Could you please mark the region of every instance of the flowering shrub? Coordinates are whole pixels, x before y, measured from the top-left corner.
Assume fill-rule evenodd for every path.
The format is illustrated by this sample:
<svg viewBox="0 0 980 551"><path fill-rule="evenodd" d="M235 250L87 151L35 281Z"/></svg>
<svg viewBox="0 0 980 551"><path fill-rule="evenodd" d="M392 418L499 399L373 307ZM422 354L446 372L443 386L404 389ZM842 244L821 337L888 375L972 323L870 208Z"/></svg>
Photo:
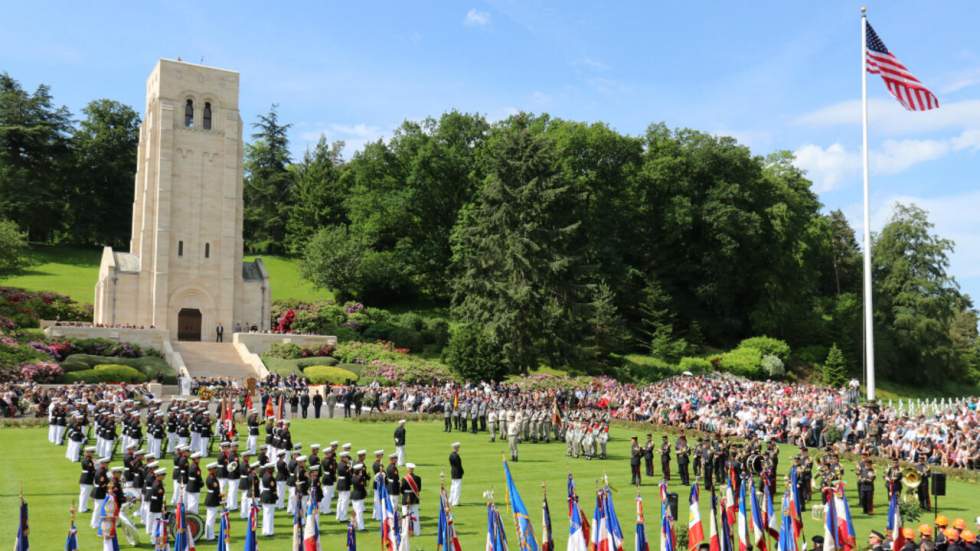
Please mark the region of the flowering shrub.
<svg viewBox="0 0 980 551"><path fill-rule="evenodd" d="M313 348L309 347L302 347L293 343L274 343L269 348L265 355L276 358L285 359L295 359L315 357L324 357L331 356L334 351L334 347L328 344Z"/></svg>
<svg viewBox="0 0 980 551"><path fill-rule="evenodd" d="M55 383L63 374L63 370L58 364L51 362L39 362L35 363L30 363L22 365L20 369L21 377L26 381L38 383Z"/></svg>
<svg viewBox="0 0 980 551"><path fill-rule="evenodd" d="M92 315L91 306L78 304L72 299L64 295L48 292L32 292L17 288L7 287L0 287L0 329L9 330L20 327L36 327L41 319L72 321L79 321L90 320Z"/></svg>
<svg viewBox="0 0 980 551"><path fill-rule="evenodd" d="M372 360L362 372L362 380L369 380L374 379L385 384L439 384L455 379L449 368L441 363L405 356L400 363L396 363L380 360Z"/></svg>

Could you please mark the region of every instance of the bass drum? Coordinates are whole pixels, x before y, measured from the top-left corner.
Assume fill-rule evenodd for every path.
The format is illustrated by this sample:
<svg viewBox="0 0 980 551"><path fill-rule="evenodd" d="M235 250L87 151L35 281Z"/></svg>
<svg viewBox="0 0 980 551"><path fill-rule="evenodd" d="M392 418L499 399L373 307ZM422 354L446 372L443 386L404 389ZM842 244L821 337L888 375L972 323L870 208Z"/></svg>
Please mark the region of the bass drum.
<svg viewBox="0 0 980 551"><path fill-rule="evenodd" d="M193 513L188 513L184 516L194 542L195 540L196 542L203 533L204 525L203 519L199 516ZM176 521L176 515L172 513L169 516L169 520L168 524L171 537L175 537Z"/></svg>

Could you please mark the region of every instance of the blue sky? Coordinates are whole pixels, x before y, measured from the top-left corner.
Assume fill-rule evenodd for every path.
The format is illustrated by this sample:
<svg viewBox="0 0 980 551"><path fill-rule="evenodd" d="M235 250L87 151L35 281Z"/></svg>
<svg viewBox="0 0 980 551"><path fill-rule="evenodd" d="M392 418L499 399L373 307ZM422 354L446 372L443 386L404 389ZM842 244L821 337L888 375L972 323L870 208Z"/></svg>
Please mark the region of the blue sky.
<svg viewBox="0 0 980 551"><path fill-rule="evenodd" d="M857 2L534 2L530 1L254 2L34 2L7 3L0 27L0 67L29 87L49 83L56 99L78 113L87 100L109 96L142 110L145 79L158 57L178 58L238 70L241 74L241 111L246 124L277 102L283 119L294 124L290 137L297 156L321 134L348 142L350 150L390 133L399 123L456 108L498 119L518 110L543 111L568 119L606 122L621 132L638 134L654 121L734 136L761 155L781 148L797 152L799 166L807 169L825 206L843 209L861 232L859 14ZM951 270L971 296L980 297L980 193L977 152L980 147L980 3L964 1L935 2L869 1L869 19L892 52L938 95L943 107L931 113L905 113L876 77L870 75L873 229L883 226L895 201L915 202L929 211L939 233L956 241Z"/></svg>

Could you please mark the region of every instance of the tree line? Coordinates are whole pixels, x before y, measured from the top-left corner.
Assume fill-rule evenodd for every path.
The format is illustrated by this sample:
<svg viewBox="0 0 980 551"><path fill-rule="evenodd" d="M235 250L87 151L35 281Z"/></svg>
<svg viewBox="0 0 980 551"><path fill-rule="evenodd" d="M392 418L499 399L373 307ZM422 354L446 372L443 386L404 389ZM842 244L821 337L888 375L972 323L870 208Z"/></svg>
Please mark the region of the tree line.
<svg viewBox="0 0 980 551"><path fill-rule="evenodd" d="M670 362L758 334L787 340L802 357L822 363L834 344L849 373L859 373L862 354L861 254L853 230L841 211L825 212L805 174L795 167L790 152L758 156L732 138L652 123L641 136L624 135L606 125L521 113L494 123L479 115L455 112L401 124L390 139L372 142L345 160L343 143L321 139L296 160L290 154L288 129L274 108L258 117L245 152L245 240L249 252L297 256L305 277L339 297L377 305L432 303L448 305L455 326L444 356L454 367L475 377L525 372L542 364L603 371L620 352L643 351ZM73 124L66 109L54 106L46 86L28 94L6 74L0 83L0 215L12 219L36 241L119 244L127 242L139 117L131 109L105 99L90 103L80 124ZM874 244L876 352L880 377L917 384L934 378L973 379L979 373L976 311L948 270L953 243L935 235L926 213L913 205L899 205ZM103 224L112 217L120 226Z"/></svg>

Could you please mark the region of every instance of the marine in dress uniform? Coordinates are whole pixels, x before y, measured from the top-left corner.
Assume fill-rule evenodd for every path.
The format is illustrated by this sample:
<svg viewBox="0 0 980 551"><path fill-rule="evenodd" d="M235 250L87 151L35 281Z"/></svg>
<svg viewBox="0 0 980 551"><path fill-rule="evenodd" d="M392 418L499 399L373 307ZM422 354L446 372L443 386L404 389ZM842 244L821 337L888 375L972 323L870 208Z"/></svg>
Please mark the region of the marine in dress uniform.
<svg viewBox="0 0 980 551"><path fill-rule="evenodd" d="M352 475L351 471L350 454L346 451L342 451L339 455L339 459L336 478L337 476L336 488L338 497L337 504L337 509L335 515L336 520L340 522L344 522L348 520L348 509L350 504Z"/></svg>
<svg viewBox="0 0 980 551"><path fill-rule="evenodd" d="M85 447L81 463L81 472L79 480L80 491L79 494L79 513L89 512L88 503L93 491L96 473L96 465L92 454L96 451L94 446Z"/></svg>
<svg viewBox="0 0 980 551"><path fill-rule="evenodd" d="M396 452L398 455L398 466L401 466L405 464L405 455L406 433L405 426L406 420L403 419L398 421L398 426L394 432L394 443Z"/></svg>
<svg viewBox="0 0 980 551"><path fill-rule="evenodd" d="M389 455L389 463L385 471L385 478L388 490L389 497L393 510L399 503L399 497L401 493L401 482L400 473L397 464L397 453L393 453Z"/></svg>
<svg viewBox="0 0 980 551"><path fill-rule="evenodd" d="M357 531L361 531L365 530L365 523L364 516L365 506L367 477L363 463L360 462L353 465L351 475L351 489L350 496L354 513L354 523Z"/></svg>
<svg viewBox="0 0 980 551"><path fill-rule="evenodd" d="M407 471L401 483L402 507L402 511L403 517L407 517L414 535L417 537L421 535L420 519L419 515L420 497L422 486L422 482L420 477L414 473L415 465L409 462L406 466Z"/></svg>
<svg viewBox="0 0 980 551"><path fill-rule="evenodd" d="M157 522L161 517L163 513L165 494L165 482L166 470L162 468L158 468L153 472L154 478L149 495L149 501L147 509L146 534L152 534Z"/></svg>
<svg viewBox="0 0 980 551"><path fill-rule="evenodd" d="M455 442L450 445L452 450L449 456L450 472L451 484L449 496L450 505L454 507L458 506L460 501L463 475L464 471L461 458L459 454L460 442Z"/></svg>
<svg viewBox="0 0 980 551"><path fill-rule="evenodd" d="M219 467L218 463L212 462L207 465L207 477L204 484L207 493L205 499L206 514L204 536L204 540L213 541L215 537L214 525L221 502L221 484L217 475Z"/></svg>
<svg viewBox="0 0 980 551"><path fill-rule="evenodd" d="M274 518L278 500L277 491L276 466L268 463L264 465L260 481L260 499L262 506L262 536L270 536L274 535Z"/></svg>
<svg viewBox="0 0 980 551"><path fill-rule="evenodd" d="M372 520L381 520L381 509L382 505L380 501L380 485L384 483L384 465L383 463L384 451L379 449L374 451L375 460L372 464L371 469L371 484L373 497L372 510Z"/></svg>
<svg viewBox="0 0 980 551"><path fill-rule="evenodd" d="M332 502L336 487L336 477L338 464L335 456L337 442L332 442L330 448L328 448L321 463L321 480L322 496L319 509L321 514L331 514Z"/></svg>
<svg viewBox="0 0 980 551"><path fill-rule="evenodd" d="M191 460L184 471L185 497L188 511L196 514L199 513L200 493L205 485L200 466L200 460L202 456L200 452L194 452L190 457Z"/></svg>

